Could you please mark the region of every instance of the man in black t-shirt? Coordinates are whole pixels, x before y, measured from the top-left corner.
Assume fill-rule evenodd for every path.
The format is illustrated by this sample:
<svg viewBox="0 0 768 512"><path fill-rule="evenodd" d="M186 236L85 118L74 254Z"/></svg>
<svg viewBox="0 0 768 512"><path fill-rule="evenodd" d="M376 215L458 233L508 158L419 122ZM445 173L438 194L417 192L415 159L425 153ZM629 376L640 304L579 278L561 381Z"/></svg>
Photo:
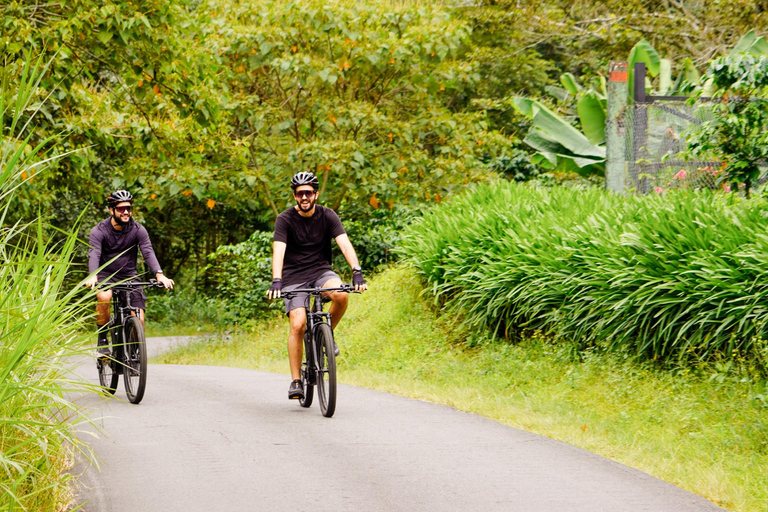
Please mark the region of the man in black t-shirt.
<svg viewBox="0 0 768 512"><path fill-rule="evenodd" d="M331 241L335 240L353 271L353 284L356 291L365 291L367 287L356 253L337 215L333 210L317 204L319 181L312 172L299 172L290 180L297 205L289 208L281 213L276 220L273 245L273 282L268 294L269 299L281 297L281 292L302 288L322 287L326 288L339 287L342 283L340 278L332 269ZM300 371L303 352L303 338L306 327L306 310L307 294L297 294L293 299L283 299L290 324L288 344L289 359L292 381L289 390L289 399L305 398ZM327 295L331 302L331 327L336 328L347 307L348 293L332 292Z"/></svg>

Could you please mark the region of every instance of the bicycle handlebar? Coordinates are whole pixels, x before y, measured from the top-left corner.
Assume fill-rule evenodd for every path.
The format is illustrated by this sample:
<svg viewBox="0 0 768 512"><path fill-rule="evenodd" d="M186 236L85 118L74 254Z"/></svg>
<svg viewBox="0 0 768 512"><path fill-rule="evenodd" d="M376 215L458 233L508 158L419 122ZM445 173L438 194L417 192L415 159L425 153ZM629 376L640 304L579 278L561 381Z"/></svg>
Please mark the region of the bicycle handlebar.
<svg viewBox="0 0 768 512"><path fill-rule="evenodd" d="M142 287L153 287L164 288L165 286L161 283L154 279L152 279L147 282L136 281L132 282L118 283L119 284L103 283L97 288L115 290L130 291L137 288Z"/></svg>
<svg viewBox="0 0 768 512"><path fill-rule="evenodd" d="M361 293L356 291L352 285L344 283L341 287L317 288L296 289L284 292L281 292L281 298L291 299L296 295L300 293L306 293L310 295L319 295L326 292L339 291L349 293Z"/></svg>

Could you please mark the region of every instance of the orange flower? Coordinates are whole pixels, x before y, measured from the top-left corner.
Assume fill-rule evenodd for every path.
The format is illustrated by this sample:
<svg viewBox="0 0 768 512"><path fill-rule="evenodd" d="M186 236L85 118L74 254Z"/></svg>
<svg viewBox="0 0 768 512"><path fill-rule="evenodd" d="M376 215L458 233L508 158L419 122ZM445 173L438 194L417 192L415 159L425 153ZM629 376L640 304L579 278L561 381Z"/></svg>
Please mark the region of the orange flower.
<svg viewBox="0 0 768 512"><path fill-rule="evenodd" d="M212 199L208 199L207 203L206 204L208 208L212 210L214 207L216 203L216 201Z"/></svg>
<svg viewBox="0 0 768 512"><path fill-rule="evenodd" d="M189 196L193 194L193 191L191 190L184 190L182 193L182 195L187 196Z"/></svg>
<svg viewBox="0 0 768 512"><path fill-rule="evenodd" d="M150 196L150 198L154 200L155 199L157 198L157 194L156 193L152 193Z"/></svg>
<svg viewBox="0 0 768 512"><path fill-rule="evenodd" d="M295 53L296 53L298 49L296 45L292 45L291 48L292 52Z"/></svg>
<svg viewBox="0 0 768 512"><path fill-rule="evenodd" d="M371 197L369 201L369 203L374 209L378 209L379 207L379 201L376 197L376 193L374 193Z"/></svg>

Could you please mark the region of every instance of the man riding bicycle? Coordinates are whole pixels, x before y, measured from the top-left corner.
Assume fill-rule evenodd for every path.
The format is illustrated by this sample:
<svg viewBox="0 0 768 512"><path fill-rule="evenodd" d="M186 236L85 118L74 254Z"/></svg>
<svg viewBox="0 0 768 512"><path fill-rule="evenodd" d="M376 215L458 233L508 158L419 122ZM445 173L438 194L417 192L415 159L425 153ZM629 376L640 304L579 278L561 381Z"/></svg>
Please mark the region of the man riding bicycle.
<svg viewBox="0 0 768 512"><path fill-rule="evenodd" d="M343 283L332 268L331 240L335 240L353 271L353 285L356 291L365 291L367 287L356 253L336 213L331 209L317 204L319 184L318 178L312 172L299 172L293 176L290 184L297 204L282 212L276 220L273 242L273 282L267 294L270 299L281 297L281 293L296 289L317 287L328 288L338 287ZM289 361L292 379L288 394L289 399L304 399L304 392L300 372L303 353L303 338L306 327L306 311L308 295L302 292L291 299L283 299L290 324L288 343ZM326 296L331 300L330 312L332 329L337 326L347 308L348 293L332 292ZM337 356L339 347L335 347Z"/></svg>
<svg viewBox="0 0 768 512"><path fill-rule="evenodd" d="M132 218L133 197L127 190L118 190L107 196L107 205L111 216L97 225L90 231L88 271L92 274L83 284L91 289L99 282L113 283L129 280L137 276L137 266L138 250L140 249L147 265L161 284L167 289L173 289L174 281L165 276L156 257L146 229ZM97 293L96 321L98 330L98 351L101 356L110 356L105 325L109 322L112 290L107 289ZM146 296L142 288L131 291L131 304L140 308L140 321L144 324L144 313L146 305Z"/></svg>

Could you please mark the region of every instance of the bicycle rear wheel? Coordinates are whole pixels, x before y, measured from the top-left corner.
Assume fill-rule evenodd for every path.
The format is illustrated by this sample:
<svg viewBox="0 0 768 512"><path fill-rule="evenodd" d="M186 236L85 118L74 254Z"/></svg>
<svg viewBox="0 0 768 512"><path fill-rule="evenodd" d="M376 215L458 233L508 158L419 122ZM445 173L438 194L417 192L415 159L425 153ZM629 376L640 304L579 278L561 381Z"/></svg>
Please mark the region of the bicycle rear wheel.
<svg viewBox="0 0 768 512"><path fill-rule="evenodd" d="M322 414L326 417L330 417L335 413L336 395L336 370L335 357L333 343L333 334L330 326L326 323L321 323L316 326L315 337L318 359L318 372L316 378L316 383L320 404Z"/></svg>
<svg viewBox="0 0 768 512"><path fill-rule="evenodd" d="M129 401L134 404L138 404L142 400L145 391L147 368L147 359L145 337L143 326L137 317L129 317L126 322L124 328L125 345L124 346L124 355L125 367L123 368L124 382L127 396Z"/></svg>
<svg viewBox="0 0 768 512"><path fill-rule="evenodd" d="M97 366L100 384L103 388L105 393L113 395L116 391L119 375L115 368L116 362L113 358L99 357L97 360ZM112 347L113 356L115 355L117 342L115 341L116 333L115 329L108 329L108 337L109 343Z"/></svg>
<svg viewBox="0 0 768 512"><path fill-rule="evenodd" d="M304 389L305 397L299 400L300 405L305 408L309 408L313 404L315 377L314 378L315 366L313 362L313 357L310 344L305 339L305 361L302 365L301 372L301 378Z"/></svg>

